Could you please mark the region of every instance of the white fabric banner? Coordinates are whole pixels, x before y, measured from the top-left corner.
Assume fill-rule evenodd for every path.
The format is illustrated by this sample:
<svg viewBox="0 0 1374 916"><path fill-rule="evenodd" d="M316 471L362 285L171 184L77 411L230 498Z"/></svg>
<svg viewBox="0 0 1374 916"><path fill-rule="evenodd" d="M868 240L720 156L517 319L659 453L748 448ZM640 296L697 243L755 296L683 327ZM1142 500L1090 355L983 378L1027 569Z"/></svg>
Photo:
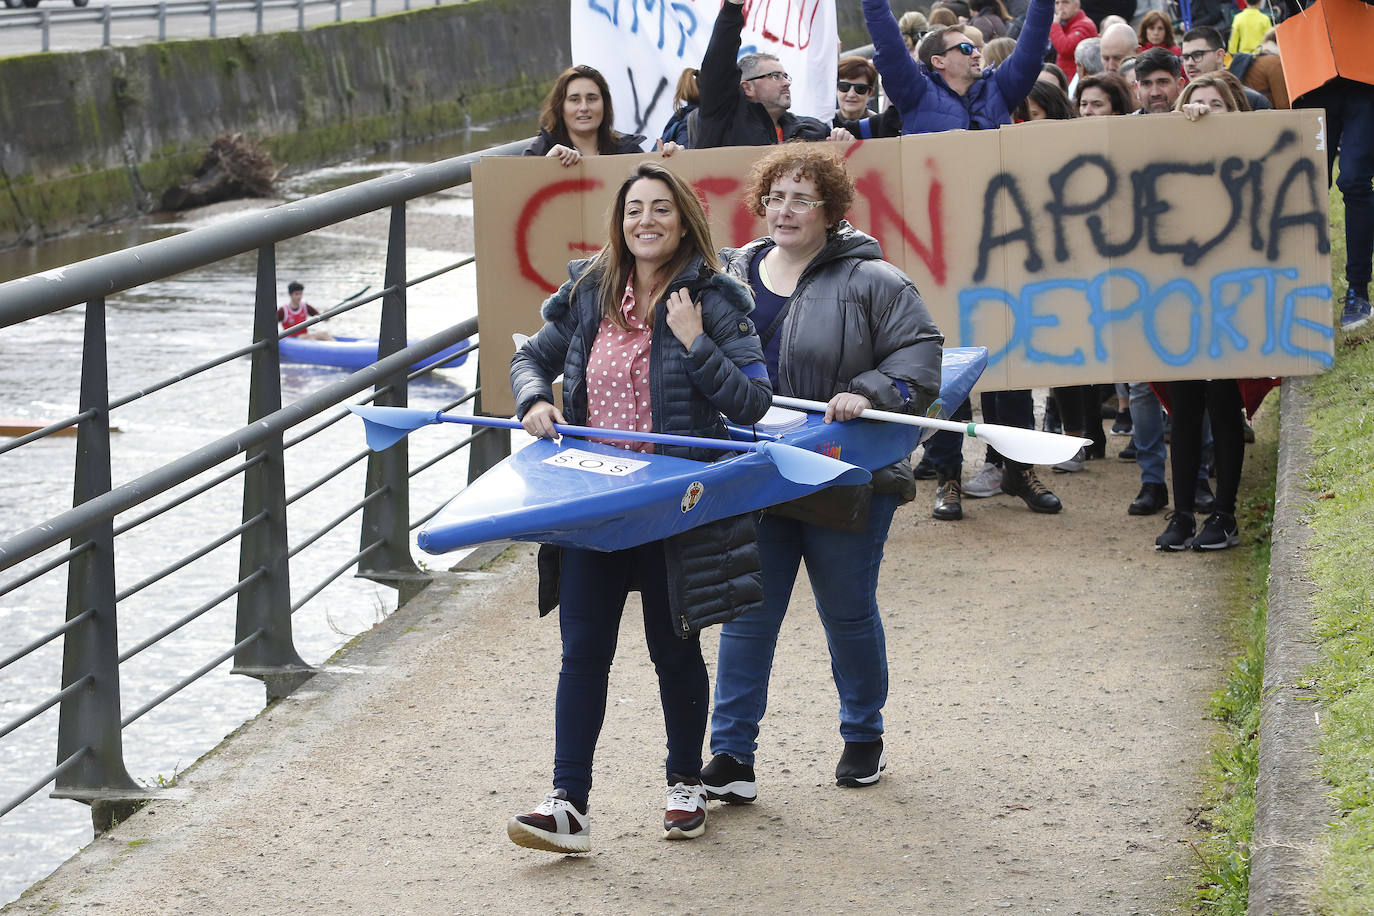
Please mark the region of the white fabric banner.
<svg viewBox="0 0 1374 916"><path fill-rule="evenodd" d="M672 115L672 100L682 69L699 67L709 41L721 0L571 0L571 50L573 63L594 66L606 77L614 104L617 131L648 136L650 148ZM834 0L745 0L745 26L741 38L741 55L755 51L775 55L792 78L792 113L829 121L834 117L838 41Z"/></svg>

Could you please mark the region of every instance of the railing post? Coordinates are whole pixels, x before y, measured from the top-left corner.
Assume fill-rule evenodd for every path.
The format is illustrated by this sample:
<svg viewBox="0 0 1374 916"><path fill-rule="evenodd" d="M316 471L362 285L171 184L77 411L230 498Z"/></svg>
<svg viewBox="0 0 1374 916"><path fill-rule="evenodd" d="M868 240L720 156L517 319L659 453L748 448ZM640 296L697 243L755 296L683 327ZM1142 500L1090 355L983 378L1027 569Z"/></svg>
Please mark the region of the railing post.
<svg viewBox="0 0 1374 916"><path fill-rule="evenodd" d="M376 18L378 13L377 8L378 0L371 0L370 7L370 14L371 18Z"/></svg>
<svg viewBox="0 0 1374 916"><path fill-rule="evenodd" d="M167 5L166 0L161 0L158 5L157 18L158 16L158 42L166 41L166 25Z"/></svg>
<svg viewBox="0 0 1374 916"><path fill-rule="evenodd" d="M241 535L239 577L241 581L261 571L261 575L242 589L238 596L235 644L262 632L235 655L232 672L263 679L269 701L287 695L315 673L293 648L285 486L283 434L279 433L245 453L245 461L257 460L245 473L242 521L266 515ZM281 408L281 397L276 298L275 249L270 245L259 248L253 341L267 343L252 354L248 425Z"/></svg>
<svg viewBox="0 0 1374 916"><path fill-rule="evenodd" d="M335 16L335 22L338 23L342 22L342 0L334 0Z"/></svg>
<svg viewBox="0 0 1374 916"><path fill-rule="evenodd" d="M46 53L50 51L50 14L48 10L40 10L42 38L41 45L41 50Z"/></svg>
<svg viewBox="0 0 1374 916"><path fill-rule="evenodd" d="M407 439L403 439L391 448L369 455L366 489L367 497L384 490L380 498L368 502L363 511L360 550L380 541L383 545L370 551L359 560L357 575L397 587L401 604L431 580L415 565L410 549L409 518L409 464ZM407 346L406 307L406 242L405 203L392 206L379 334L379 360ZM407 372L403 370L379 382L377 389L390 388L373 399L376 405L404 407L408 405Z"/></svg>
<svg viewBox="0 0 1374 916"><path fill-rule="evenodd" d="M468 483L470 484L492 467L511 454L511 436L510 431L493 428L480 429L480 433L473 438L469 446ZM474 401L474 414L483 415L482 392L479 386ZM481 355L479 350L477 378L481 379Z"/></svg>
<svg viewBox="0 0 1374 916"><path fill-rule="evenodd" d="M113 518L94 520L71 540L72 548L91 543L69 563L66 620L93 609L94 614L64 637L62 689L87 679L86 686L63 700L60 707L56 763L60 764L76 753L83 755L79 762L57 777L52 797L76 799L90 804L96 831L107 829L113 819L125 817L146 800L146 794L127 773L122 754ZM111 490L107 365L104 298L88 301L86 308L80 403L80 411L93 414L79 423L72 505L78 506Z"/></svg>
<svg viewBox="0 0 1374 916"><path fill-rule="evenodd" d="M108 4L102 8L102 27L103 33L102 42L102 46L107 48L111 46L111 33L112 7Z"/></svg>
<svg viewBox="0 0 1374 916"><path fill-rule="evenodd" d="M296 0L297 14L297 25L298 31L305 31L305 0Z"/></svg>
<svg viewBox="0 0 1374 916"><path fill-rule="evenodd" d="M209 38L217 38L217 8L218 0L210 0L208 13L209 17Z"/></svg>
<svg viewBox="0 0 1374 916"><path fill-rule="evenodd" d="M263 31L264 5L265 0L256 0L255 6L256 22L256 33L261 35Z"/></svg>

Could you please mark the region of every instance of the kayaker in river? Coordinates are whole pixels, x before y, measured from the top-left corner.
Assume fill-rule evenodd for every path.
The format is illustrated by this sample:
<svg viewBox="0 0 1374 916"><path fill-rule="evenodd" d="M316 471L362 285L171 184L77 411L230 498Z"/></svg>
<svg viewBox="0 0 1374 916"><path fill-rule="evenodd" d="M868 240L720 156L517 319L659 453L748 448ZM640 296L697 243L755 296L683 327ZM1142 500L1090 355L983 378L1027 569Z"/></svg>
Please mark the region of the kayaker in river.
<svg viewBox="0 0 1374 916"><path fill-rule="evenodd" d="M939 393L943 339L910 279L883 259L879 243L843 220L855 193L842 159L820 146L788 145L766 154L755 164L745 194L746 206L767 221L770 236L721 253L729 273L750 282L756 297L755 313L773 386L778 394L828 402L825 420L843 423L868 408L921 414ZM872 483L859 487L833 487L764 512L757 530L764 577L764 602L723 626L720 639L711 740L712 759L701 774L709 795L731 803L751 803L756 797L754 760L776 643L800 563L805 562L819 615L825 628L840 705L840 733L845 745L834 774L839 786L855 787L876 784L884 765L882 712L889 685L884 633L876 598L879 567L895 508L915 495L915 484L909 459L874 472Z"/></svg>
<svg viewBox="0 0 1374 916"><path fill-rule="evenodd" d="M525 150L523 155L556 158L565 166L573 166L585 156L644 152L645 135L623 134L613 129L614 113L608 85L603 75L593 67L578 64L560 74L545 101L541 113L539 134ZM659 140L656 147L666 158L680 148L677 143Z"/></svg>
<svg viewBox="0 0 1374 916"><path fill-rule="evenodd" d="M768 410L772 394L750 311L754 303L745 286L722 271L699 199L687 184L660 165L646 161L620 187L610 211L608 241L595 258L569 263L569 279L542 307L545 326L518 349L511 362L511 381L518 415L529 434L552 439L556 423L727 438L723 414L736 423L753 424ZM540 548L540 612L561 604L562 665L557 688L553 789L535 809L508 822L508 836L518 845L555 852L586 852L591 848L588 806L594 750L605 713L608 678L627 592L640 591L648 650L658 675L667 735L665 839L691 838L704 832L707 806L700 776L710 688L697 631L758 606L762 596L753 517L741 516L711 523L665 539L616 552ZM709 460L720 454L715 449L659 446L662 453ZM552 381L563 374L563 410L553 404ZM633 443L638 451L654 450L652 445Z"/></svg>
<svg viewBox="0 0 1374 916"><path fill-rule="evenodd" d="M288 300L277 309L277 318L283 329L289 329L305 322L310 318L321 314L313 306L303 301L304 285L297 281L292 281L287 285ZM333 335L326 331L312 327L292 332L290 336L321 340L334 340Z"/></svg>

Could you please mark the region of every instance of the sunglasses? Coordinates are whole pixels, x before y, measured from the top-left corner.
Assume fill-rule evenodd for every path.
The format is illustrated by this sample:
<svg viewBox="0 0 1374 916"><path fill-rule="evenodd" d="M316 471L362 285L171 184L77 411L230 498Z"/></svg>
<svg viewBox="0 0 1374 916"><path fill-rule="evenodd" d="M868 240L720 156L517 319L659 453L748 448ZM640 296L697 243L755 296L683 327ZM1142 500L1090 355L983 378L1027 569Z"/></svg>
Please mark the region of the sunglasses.
<svg viewBox="0 0 1374 916"><path fill-rule="evenodd" d="M859 95L865 96L871 93L874 87L870 84L844 81L837 81L837 90L842 93L846 93L852 90Z"/></svg>
<svg viewBox="0 0 1374 916"><path fill-rule="evenodd" d="M977 50L971 42L961 42L943 50L934 56L941 56L953 51L957 51L966 56L971 56Z"/></svg>

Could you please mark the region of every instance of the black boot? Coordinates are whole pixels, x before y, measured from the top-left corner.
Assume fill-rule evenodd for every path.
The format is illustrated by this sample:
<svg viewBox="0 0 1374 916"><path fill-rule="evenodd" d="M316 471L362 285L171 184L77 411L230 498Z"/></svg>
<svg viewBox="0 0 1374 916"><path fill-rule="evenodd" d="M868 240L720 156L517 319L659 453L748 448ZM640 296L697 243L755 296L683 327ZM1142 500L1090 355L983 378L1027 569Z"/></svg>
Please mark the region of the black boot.
<svg viewBox="0 0 1374 916"><path fill-rule="evenodd" d="M1130 504L1128 508L1128 514L1138 516L1153 515L1168 504L1168 493L1166 485L1162 483L1151 483L1147 482L1142 484L1139 494Z"/></svg>
<svg viewBox="0 0 1374 916"><path fill-rule="evenodd" d="M1058 513L1062 508L1062 504L1058 497L1040 482L1032 466L1006 459L1001 487L1003 492L1021 498L1032 511L1045 514Z"/></svg>
<svg viewBox="0 0 1374 916"><path fill-rule="evenodd" d="M963 517L961 500L962 496L961 478L957 474L951 477L939 476L934 506L932 517L939 520L961 520Z"/></svg>

